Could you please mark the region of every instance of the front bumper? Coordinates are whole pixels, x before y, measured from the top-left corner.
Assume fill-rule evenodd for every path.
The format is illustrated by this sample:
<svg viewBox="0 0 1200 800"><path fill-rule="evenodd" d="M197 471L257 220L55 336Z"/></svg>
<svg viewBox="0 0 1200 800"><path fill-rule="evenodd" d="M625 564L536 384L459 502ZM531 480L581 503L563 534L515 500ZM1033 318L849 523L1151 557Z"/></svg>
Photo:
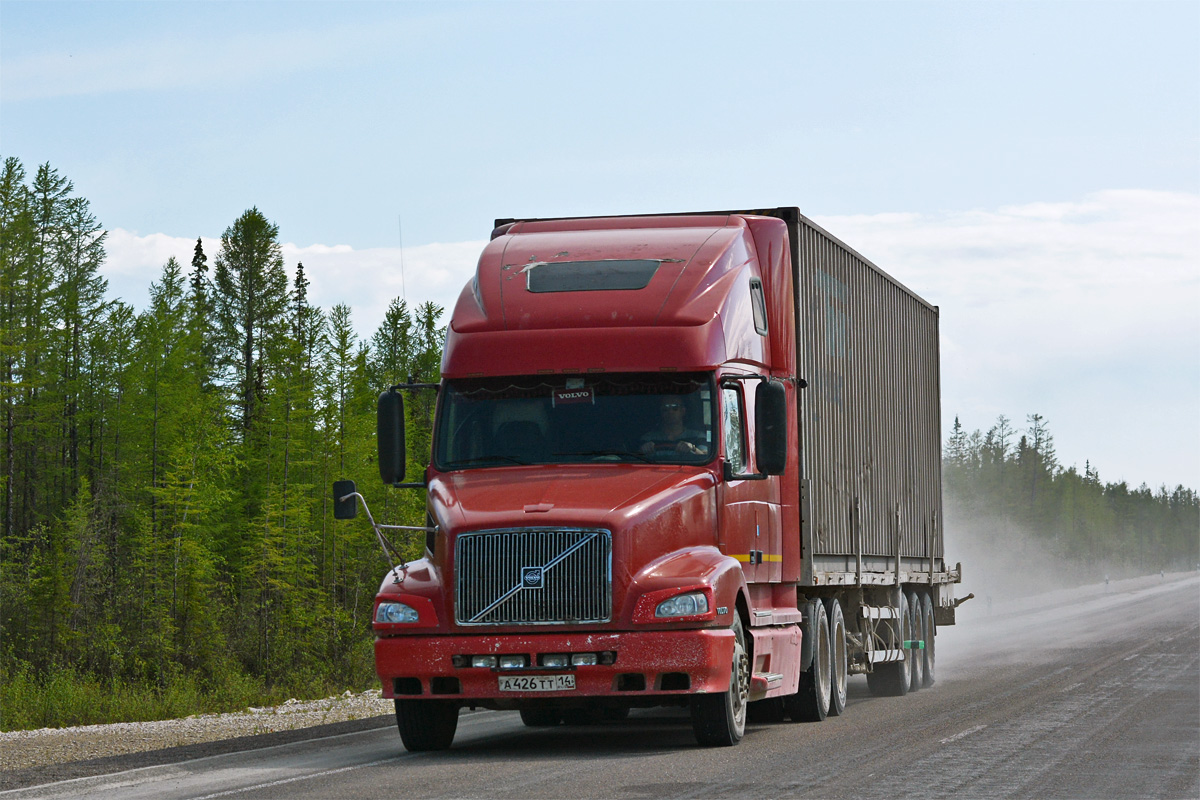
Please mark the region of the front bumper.
<svg viewBox="0 0 1200 800"><path fill-rule="evenodd" d="M648 631L609 633L557 633L469 635L402 635L375 639L376 667L385 697L436 697L443 699L514 701L533 699L616 697L636 703L640 697L725 692L729 686L734 639L731 629L704 629L696 630ZM579 666L568 669L533 668L513 671L480 667L455 667L452 660L455 655L485 655L526 654L534 664L541 653L584 653L613 651L617 656L611 665ZM498 676L515 674L540 675L567 673L575 674L575 690L544 692L500 692Z"/></svg>

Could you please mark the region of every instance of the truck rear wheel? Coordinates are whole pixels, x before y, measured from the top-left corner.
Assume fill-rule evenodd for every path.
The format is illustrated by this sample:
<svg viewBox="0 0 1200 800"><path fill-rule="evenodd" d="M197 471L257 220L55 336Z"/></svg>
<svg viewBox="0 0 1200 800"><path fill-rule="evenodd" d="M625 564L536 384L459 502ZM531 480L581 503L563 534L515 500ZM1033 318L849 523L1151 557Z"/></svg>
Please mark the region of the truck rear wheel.
<svg viewBox="0 0 1200 800"><path fill-rule="evenodd" d="M875 664L872 672L867 674L868 687L872 694L879 696L903 696L908 693L911 682L911 664L909 656L910 651L905 651L905 657L898 661ZM898 618L884 628L883 640L883 649L892 650L902 649L905 640L911 639L911 619L908 609L908 603L904 593L900 591L899 598Z"/></svg>
<svg viewBox="0 0 1200 800"><path fill-rule="evenodd" d="M402 742L408 751L415 752L443 750L449 748L455 735L459 713L459 707L454 701L434 700L409 700L395 699L395 705L397 722Z"/></svg>
<svg viewBox="0 0 1200 800"><path fill-rule="evenodd" d="M731 628L735 641L731 667L730 685L725 693L696 695L692 700L691 713L694 735L700 744L706 746L731 746L737 744L744 735L750 683L750 663L745 644L745 636L740 618L735 614Z"/></svg>
<svg viewBox="0 0 1200 800"><path fill-rule="evenodd" d="M825 605L819 598L808 602L805 613L804 635L810 638L812 658L810 666L800 677L799 692L785 700L785 705L791 718L796 721L817 722L824 720L829 713L831 694L830 628Z"/></svg>
<svg viewBox="0 0 1200 800"><path fill-rule="evenodd" d="M829 626L830 639L831 681L829 714L837 716L844 713L847 700L848 654L845 619L842 608L837 598L827 598L825 602Z"/></svg>
<svg viewBox="0 0 1200 800"><path fill-rule="evenodd" d="M910 663L910 691L917 691L924 686L924 639L923 608L920 594L911 591L908 595L908 600L910 619L910 643L906 654Z"/></svg>
<svg viewBox="0 0 1200 800"><path fill-rule="evenodd" d="M929 594L925 594L922 599L923 636L925 643L923 654L924 667L923 672L923 685L930 688L935 682L935 644L936 628L932 601Z"/></svg>

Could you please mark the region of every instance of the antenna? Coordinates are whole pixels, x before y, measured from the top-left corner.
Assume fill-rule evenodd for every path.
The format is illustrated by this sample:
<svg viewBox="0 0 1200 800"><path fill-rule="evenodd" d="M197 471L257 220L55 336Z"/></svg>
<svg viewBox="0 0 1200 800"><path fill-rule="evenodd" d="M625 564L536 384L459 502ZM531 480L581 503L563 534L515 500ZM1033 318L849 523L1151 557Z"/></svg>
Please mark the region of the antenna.
<svg viewBox="0 0 1200 800"><path fill-rule="evenodd" d="M404 256L401 215L398 214L398 228L400 247L400 266L402 282L402 300L406 301L406 292L404 272Z"/></svg>

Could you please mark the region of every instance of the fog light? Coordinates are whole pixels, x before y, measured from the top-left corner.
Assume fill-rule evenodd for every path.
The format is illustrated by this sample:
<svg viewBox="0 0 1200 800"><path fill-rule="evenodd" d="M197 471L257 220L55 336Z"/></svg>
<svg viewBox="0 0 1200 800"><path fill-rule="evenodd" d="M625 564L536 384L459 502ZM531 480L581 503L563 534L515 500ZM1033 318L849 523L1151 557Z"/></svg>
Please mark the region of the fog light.
<svg viewBox="0 0 1200 800"><path fill-rule="evenodd" d="M499 667L502 669L517 669L526 667L528 662L525 655L502 655L499 659Z"/></svg>
<svg viewBox="0 0 1200 800"><path fill-rule="evenodd" d="M477 655L471 657L471 667L495 668L497 664L497 660L496 656L488 655Z"/></svg>
<svg viewBox="0 0 1200 800"><path fill-rule="evenodd" d="M597 653L576 653L571 656L571 664L575 666L592 666L597 665L598 661Z"/></svg>
<svg viewBox="0 0 1200 800"><path fill-rule="evenodd" d="M541 665L545 667L554 668L564 668L568 666L572 659L566 654L543 654L541 657Z"/></svg>
<svg viewBox="0 0 1200 800"><path fill-rule="evenodd" d="M604 651L599 654L599 663L602 665L611 665L615 663L617 655L615 651Z"/></svg>

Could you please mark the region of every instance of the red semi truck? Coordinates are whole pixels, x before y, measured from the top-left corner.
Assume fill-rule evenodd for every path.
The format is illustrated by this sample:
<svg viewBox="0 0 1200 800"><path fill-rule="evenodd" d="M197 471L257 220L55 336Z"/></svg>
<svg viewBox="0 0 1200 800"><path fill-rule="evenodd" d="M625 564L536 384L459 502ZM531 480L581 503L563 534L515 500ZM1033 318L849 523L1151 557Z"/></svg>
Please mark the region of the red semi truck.
<svg viewBox="0 0 1200 800"><path fill-rule="evenodd" d="M385 697L394 698L403 745L413 751L449 748L461 708L516 709L530 727L624 717L632 707L686 706L701 745L734 745L742 738L750 705L767 717L817 721L845 711L847 675L864 672L873 693L899 695L934 683L935 626L953 623L961 566L948 566L942 549L938 310L790 207L709 213L565 219L500 220L450 318L439 384L401 384L381 394L379 406L379 468L385 484L428 489L424 558L389 569L374 600L375 661ZM419 484L404 484L403 394L424 389L438 392L431 461ZM340 518L353 516L359 496L349 481L334 488ZM374 526L388 552L387 530L404 526Z"/></svg>

